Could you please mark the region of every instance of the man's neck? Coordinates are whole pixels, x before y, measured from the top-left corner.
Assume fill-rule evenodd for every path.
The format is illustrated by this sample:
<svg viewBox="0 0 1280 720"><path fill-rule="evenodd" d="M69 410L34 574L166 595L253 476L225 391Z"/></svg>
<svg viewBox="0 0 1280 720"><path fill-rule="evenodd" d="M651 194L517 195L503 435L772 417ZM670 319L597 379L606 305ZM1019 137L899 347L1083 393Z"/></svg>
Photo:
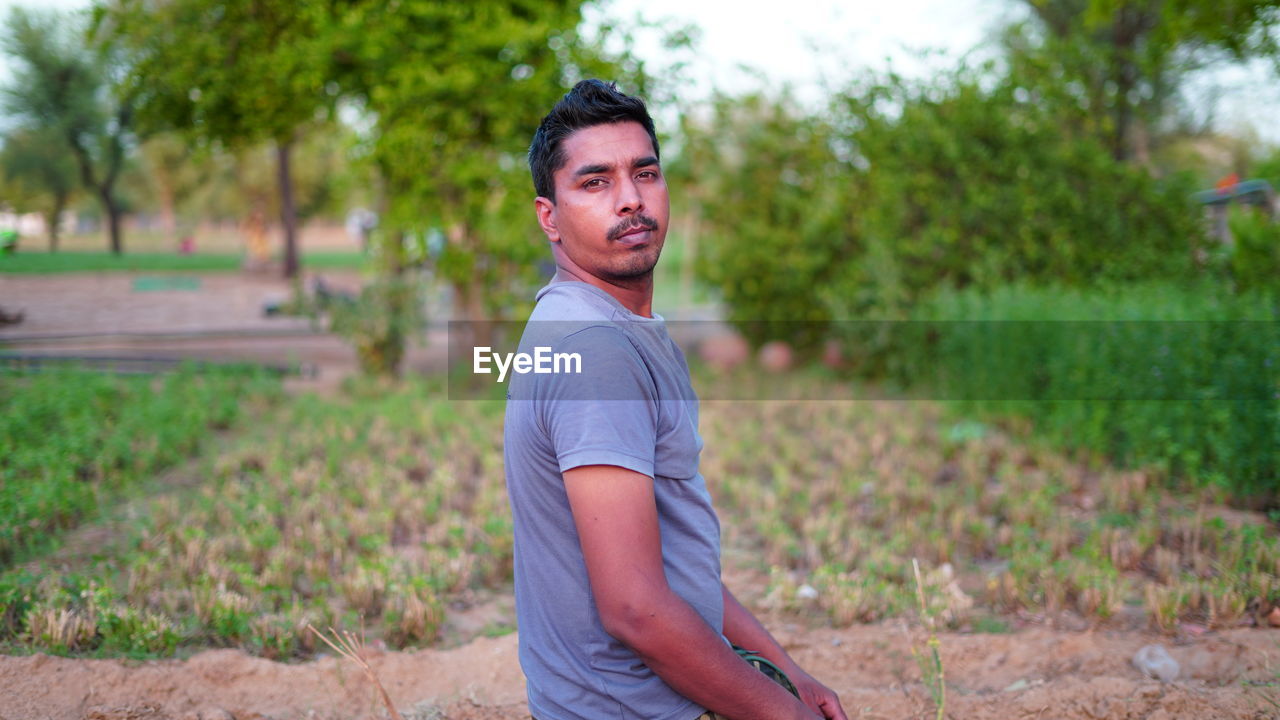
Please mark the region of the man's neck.
<svg viewBox="0 0 1280 720"><path fill-rule="evenodd" d="M651 272L640 278L636 278L625 285L614 284L586 273L558 265L553 282L576 281L587 283L604 291L614 298L631 312L642 317L652 318L653 277Z"/></svg>

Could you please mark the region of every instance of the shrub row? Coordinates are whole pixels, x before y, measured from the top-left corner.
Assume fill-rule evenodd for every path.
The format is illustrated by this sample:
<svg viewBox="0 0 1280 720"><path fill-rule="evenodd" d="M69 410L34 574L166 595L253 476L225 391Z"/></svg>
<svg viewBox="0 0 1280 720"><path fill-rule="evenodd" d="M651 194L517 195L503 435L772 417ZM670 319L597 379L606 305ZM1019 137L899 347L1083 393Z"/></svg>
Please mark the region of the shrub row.
<svg viewBox="0 0 1280 720"><path fill-rule="evenodd" d="M1234 296L1217 285L1146 284L1107 291L1008 286L989 293L944 291L916 309L914 318L922 323L910 332L893 333L892 365L900 379L979 414L1020 415L1033 419L1037 430L1065 446L1092 449L1119 463L1159 468L1165 476L1200 485L1217 485L1265 506L1280 502L1280 309L1276 296L1259 293Z"/></svg>

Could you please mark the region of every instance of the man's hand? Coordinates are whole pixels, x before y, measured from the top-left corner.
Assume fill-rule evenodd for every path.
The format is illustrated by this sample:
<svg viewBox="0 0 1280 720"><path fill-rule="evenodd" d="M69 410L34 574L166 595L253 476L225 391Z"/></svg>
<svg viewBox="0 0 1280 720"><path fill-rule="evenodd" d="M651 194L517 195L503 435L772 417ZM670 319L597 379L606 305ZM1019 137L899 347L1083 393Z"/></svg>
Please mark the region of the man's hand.
<svg viewBox="0 0 1280 720"><path fill-rule="evenodd" d="M800 698L809 709L828 720L848 720L837 695L798 666L752 613L740 603L727 587L722 585L724 605L724 635L736 645L748 648L773 662L790 679L797 690Z"/></svg>
<svg viewBox="0 0 1280 720"><path fill-rule="evenodd" d="M836 693L815 679L793 663L791 672L788 672L788 677L796 688L802 701L811 709L828 720L848 720Z"/></svg>

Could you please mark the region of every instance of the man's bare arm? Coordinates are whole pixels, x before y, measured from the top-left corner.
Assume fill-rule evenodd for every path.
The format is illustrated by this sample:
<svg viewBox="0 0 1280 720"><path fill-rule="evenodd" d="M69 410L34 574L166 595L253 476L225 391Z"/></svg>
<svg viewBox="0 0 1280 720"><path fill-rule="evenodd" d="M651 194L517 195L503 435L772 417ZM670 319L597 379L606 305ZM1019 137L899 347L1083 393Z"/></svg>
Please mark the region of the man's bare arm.
<svg viewBox="0 0 1280 720"><path fill-rule="evenodd" d="M717 713L732 719L789 720L816 717L804 704L743 661L687 602L670 590L663 567L658 521L652 477L616 466L596 465L571 469L563 474L595 601L606 631L636 652L651 669L678 693Z"/></svg>
<svg viewBox="0 0 1280 720"><path fill-rule="evenodd" d="M799 667L751 612L742 605L726 587L722 585L724 604L724 635L734 644L751 650L771 661L783 671L797 688L801 698L809 708L823 717L834 720L848 720L836 694Z"/></svg>

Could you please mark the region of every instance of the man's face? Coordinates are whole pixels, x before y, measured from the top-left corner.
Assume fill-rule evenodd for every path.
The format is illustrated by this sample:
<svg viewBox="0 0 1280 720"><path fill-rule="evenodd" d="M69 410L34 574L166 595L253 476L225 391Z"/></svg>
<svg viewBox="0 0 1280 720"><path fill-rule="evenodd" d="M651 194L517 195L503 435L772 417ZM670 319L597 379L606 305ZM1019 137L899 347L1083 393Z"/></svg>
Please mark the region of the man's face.
<svg viewBox="0 0 1280 720"><path fill-rule="evenodd" d="M537 198L538 219L545 233L580 270L612 284L626 285L630 281L648 276L658 260L668 228L669 200L666 184L648 134L640 124L631 121L593 126L575 131L562 141L566 162L554 175L555 203L546 198Z"/></svg>

